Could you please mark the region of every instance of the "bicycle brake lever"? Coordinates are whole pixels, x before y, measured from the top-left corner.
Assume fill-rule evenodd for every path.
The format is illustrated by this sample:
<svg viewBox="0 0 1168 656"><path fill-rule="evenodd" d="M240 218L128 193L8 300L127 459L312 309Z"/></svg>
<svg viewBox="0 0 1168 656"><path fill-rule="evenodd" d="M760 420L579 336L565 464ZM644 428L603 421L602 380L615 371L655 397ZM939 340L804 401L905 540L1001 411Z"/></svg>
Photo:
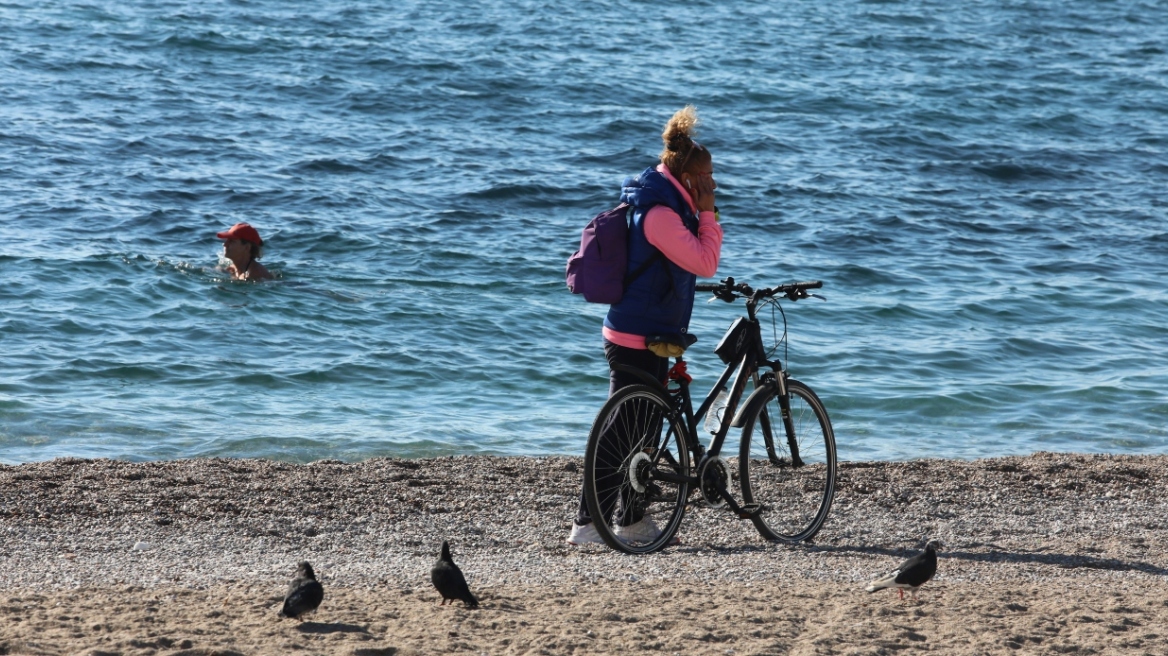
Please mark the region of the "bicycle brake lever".
<svg viewBox="0 0 1168 656"><path fill-rule="evenodd" d="M817 298L826 301L826 298L820 295L807 292L805 289L791 291L784 295L791 301L797 301L801 299L812 298Z"/></svg>

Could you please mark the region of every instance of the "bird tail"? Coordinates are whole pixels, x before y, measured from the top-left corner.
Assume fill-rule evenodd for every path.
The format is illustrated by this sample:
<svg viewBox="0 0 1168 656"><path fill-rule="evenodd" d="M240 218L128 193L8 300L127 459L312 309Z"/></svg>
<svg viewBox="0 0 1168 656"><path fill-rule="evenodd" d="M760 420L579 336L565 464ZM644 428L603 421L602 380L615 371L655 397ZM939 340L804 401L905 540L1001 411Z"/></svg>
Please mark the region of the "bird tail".
<svg viewBox="0 0 1168 656"><path fill-rule="evenodd" d="M887 577L870 582L866 589L867 592L875 592L890 587L895 581L895 574Z"/></svg>

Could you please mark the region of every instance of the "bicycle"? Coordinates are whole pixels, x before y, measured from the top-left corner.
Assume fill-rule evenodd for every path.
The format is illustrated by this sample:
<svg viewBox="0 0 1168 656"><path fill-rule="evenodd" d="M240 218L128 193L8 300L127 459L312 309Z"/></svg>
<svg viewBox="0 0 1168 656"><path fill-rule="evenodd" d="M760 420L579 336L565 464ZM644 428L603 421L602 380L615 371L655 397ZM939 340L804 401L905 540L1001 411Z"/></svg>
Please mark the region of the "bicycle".
<svg viewBox="0 0 1168 656"><path fill-rule="evenodd" d="M726 507L741 519L750 519L765 540L792 542L808 541L820 530L830 511L835 489L836 457L833 429L823 403L808 386L790 377L780 360L769 359L781 344L786 345L786 316L778 302L779 296L794 301L815 296L807 291L823 287L820 281L796 283L755 290L728 277L720 283L698 283L696 290L727 302L746 297L747 317L737 317L714 350L727 366L695 413L688 388L691 382L683 356L677 356L665 384L639 369L620 367L642 381L617 390L602 407L590 431L584 466L586 504L598 533L609 547L630 554L652 553L668 546L680 527L693 490L700 492L695 502L714 508ZM621 531L645 517L665 518L659 534L638 539ZM773 346L767 351L757 313L760 305L772 305ZM721 457L722 446L731 428L742 428L737 463ZM713 407L715 414L706 424L713 436L707 449L697 437L698 423ZM779 339L773 310L778 308L783 320L783 335ZM753 392L738 409L748 380L754 382ZM729 487L737 480L742 502L736 500ZM720 397L725 399L725 408L714 408Z"/></svg>

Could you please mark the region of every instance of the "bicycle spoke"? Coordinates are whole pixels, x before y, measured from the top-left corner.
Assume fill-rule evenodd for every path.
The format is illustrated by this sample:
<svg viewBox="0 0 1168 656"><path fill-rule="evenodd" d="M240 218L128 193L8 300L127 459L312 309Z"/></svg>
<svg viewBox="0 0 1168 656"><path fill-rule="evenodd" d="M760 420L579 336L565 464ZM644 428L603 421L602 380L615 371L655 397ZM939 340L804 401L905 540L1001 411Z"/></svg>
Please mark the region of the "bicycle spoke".
<svg viewBox="0 0 1168 656"><path fill-rule="evenodd" d="M688 471L688 453L677 446L684 443L684 435L672 422L668 401L651 388L642 385L620 389L603 407L590 435L585 464L585 491L590 513L598 531L610 546L633 553L654 551L664 546L680 524L689 486L652 477L655 468L676 473ZM660 518L660 531L648 530L649 517Z"/></svg>
<svg viewBox="0 0 1168 656"><path fill-rule="evenodd" d="M788 381L794 438L802 465L792 466L790 439L782 422L772 420L782 415L777 396L772 397L753 419L744 426L739 466L744 496L748 502L761 503L765 508L754 520L757 528L768 539L798 541L809 539L818 531L828 514L834 494L835 464L834 436L822 405L810 390L796 381ZM772 459L767 447L769 441L778 460Z"/></svg>

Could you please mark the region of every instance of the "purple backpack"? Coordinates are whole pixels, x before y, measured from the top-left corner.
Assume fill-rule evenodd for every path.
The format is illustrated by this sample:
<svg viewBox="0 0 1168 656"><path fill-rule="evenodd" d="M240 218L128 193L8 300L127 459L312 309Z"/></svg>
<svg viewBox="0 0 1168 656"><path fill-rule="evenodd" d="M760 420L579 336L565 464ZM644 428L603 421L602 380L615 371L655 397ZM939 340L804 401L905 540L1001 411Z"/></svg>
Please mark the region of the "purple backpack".
<svg viewBox="0 0 1168 656"><path fill-rule="evenodd" d="M569 290L575 294L582 294L586 301L595 303L616 304L620 302L629 283L641 274L662 255L658 252L630 275L626 276L628 257L627 245L629 228L633 207L624 202L616 207L598 214L583 228L579 249L568 259L566 269L566 280Z"/></svg>

